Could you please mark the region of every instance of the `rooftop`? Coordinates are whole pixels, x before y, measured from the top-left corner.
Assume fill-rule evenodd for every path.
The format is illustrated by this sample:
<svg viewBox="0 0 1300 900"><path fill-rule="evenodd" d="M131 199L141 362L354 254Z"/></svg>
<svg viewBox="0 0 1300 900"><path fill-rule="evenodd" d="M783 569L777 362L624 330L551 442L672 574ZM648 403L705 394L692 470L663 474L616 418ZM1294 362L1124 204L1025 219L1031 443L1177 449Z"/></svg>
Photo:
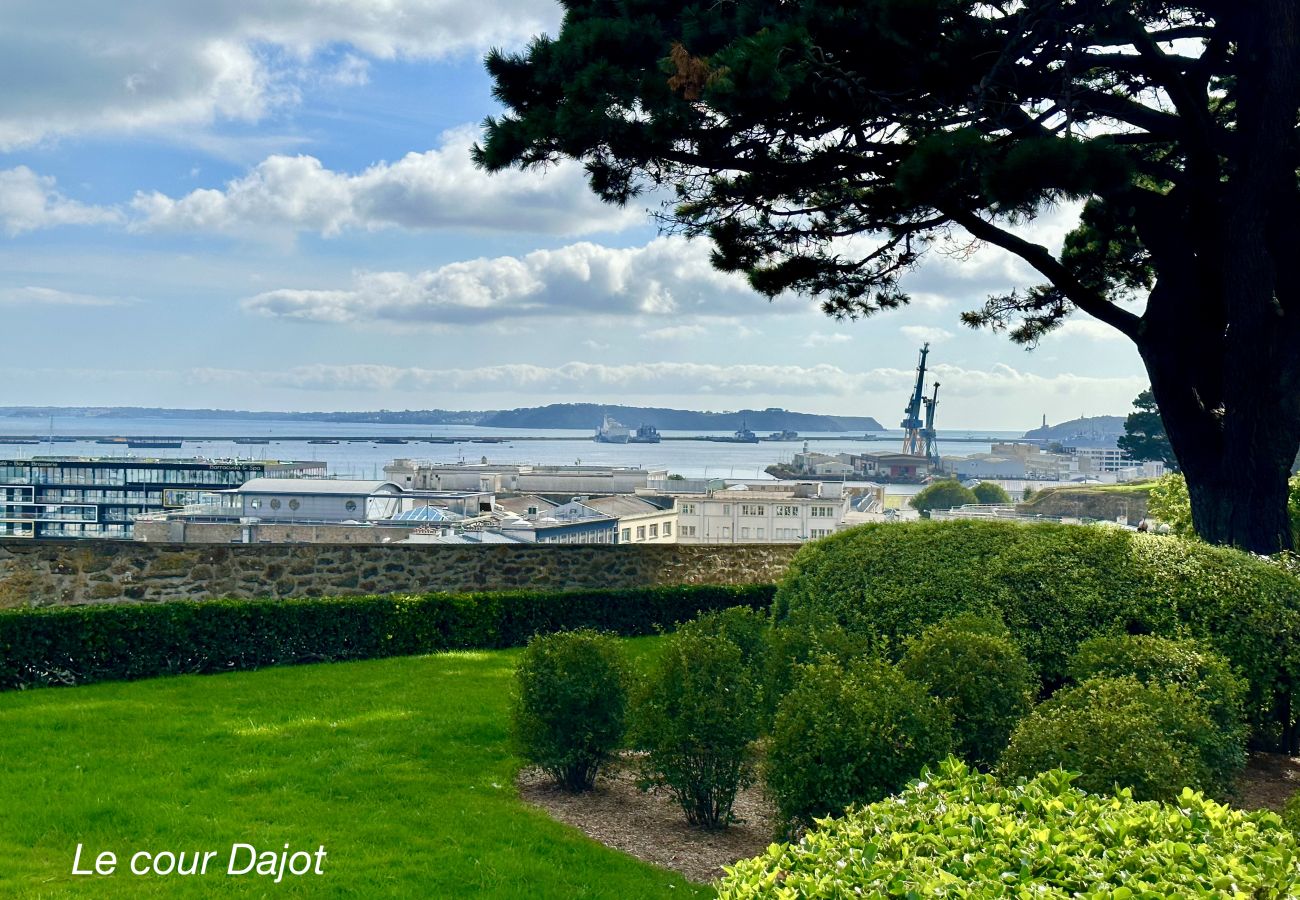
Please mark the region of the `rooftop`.
<svg viewBox="0 0 1300 900"><path fill-rule="evenodd" d="M246 482L238 489L238 493L316 494L368 496L378 493L401 493L402 488L390 481L313 479L255 478Z"/></svg>

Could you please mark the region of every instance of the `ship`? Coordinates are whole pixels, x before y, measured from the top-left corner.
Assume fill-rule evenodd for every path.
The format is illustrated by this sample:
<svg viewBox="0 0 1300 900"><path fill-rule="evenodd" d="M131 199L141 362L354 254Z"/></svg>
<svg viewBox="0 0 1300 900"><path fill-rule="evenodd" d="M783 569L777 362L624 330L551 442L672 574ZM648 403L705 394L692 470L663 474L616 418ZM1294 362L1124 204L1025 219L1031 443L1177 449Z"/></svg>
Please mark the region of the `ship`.
<svg viewBox="0 0 1300 900"><path fill-rule="evenodd" d="M646 424L642 424L636 430L627 440L628 443L660 443L662 438L655 426Z"/></svg>
<svg viewBox="0 0 1300 900"><path fill-rule="evenodd" d="M747 428L746 424L742 422L742 427L738 430L730 437L709 437L708 440L717 442L738 443L759 443L759 438L755 433Z"/></svg>
<svg viewBox="0 0 1300 900"><path fill-rule="evenodd" d="M760 440L768 441L789 442L799 440L799 433L787 429L779 432L773 432Z"/></svg>
<svg viewBox="0 0 1300 900"><path fill-rule="evenodd" d="M233 443L237 445L268 445L272 442L268 439L252 438L233 438Z"/></svg>
<svg viewBox="0 0 1300 900"><path fill-rule="evenodd" d="M306 441L308 444L327 445L337 445L340 441L334 439L314 439Z"/></svg>
<svg viewBox="0 0 1300 900"><path fill-rule="evenodd" d="M182 441L176 440L146 439L127 439L126 444L127 448L140 449L177 449L182 447Z"/></svg>
<svg viewBox="0 0 1300 900"><path fill-rule="evenodd" d="M605 415L594 436L594 441L602 443L625 444L629 442L630 436L629 429L609 416Z"/></svg>

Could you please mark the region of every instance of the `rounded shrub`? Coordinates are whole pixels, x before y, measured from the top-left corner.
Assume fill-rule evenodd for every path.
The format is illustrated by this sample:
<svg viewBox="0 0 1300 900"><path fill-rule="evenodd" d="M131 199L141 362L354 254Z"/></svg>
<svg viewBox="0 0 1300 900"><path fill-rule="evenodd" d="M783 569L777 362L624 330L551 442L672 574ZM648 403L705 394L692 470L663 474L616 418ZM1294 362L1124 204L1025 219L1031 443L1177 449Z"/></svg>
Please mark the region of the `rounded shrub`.
<svg viewBox="0 0 1300 900"><path fill-rule="evenodd" d="M943 704L886 662L871 660L844 667L827 660L803 667L795 685L779 706L768 748L766 779L768 790L784 823L793 830L810 825L817 818L841 814L850 804L871 803L897 791L926 766L946 756L952 748L952 718Z"/></svg>
<svg viewBox="0 0 1300 900"><path fill-rule="evenodd" d="M718 884L719 900L757 900L772 897L1109 897L1293 897L1300 878L1300 846L1274 813L1236 811L1190 791L1180 794L1176 804L1137 801L1128 796L1091 795L1077 788L1068 772L1049 771L1022 783L1006 784L949 759L892 798L858 809L808 832L798 843L773 845L758 857L738 862Z"/></svg>
<svg viewBox="0 0 1300 900"><path fill-rule="evenodd" d="M836 624L817 621L804 614L783 622L769 632L769 651L763 678L764 731L769 733L780 702L794 686L804 666L815 661L832 661L844 668L880 656L869 637L851 632Z"/></svg>
<svg viewBox="0 0 1300 900"><path fill-rule="evenodd" d="M511 735L518 754L553 777L560 786L572 791L590 790L598 773L621 745L625 735L630 669L620 642L612 636L587 629L534 637L523 651L516 672L516 689L512 699Z"/></svg>
<svg viewBox="0 0 1300 900"><path fill-rule="evenodd" d="M1062 689L1038 707L1017 726L999 763L998 772L1008 777L1026 777L1058 767L1079 773L1077 784L1086 791L1106 793L1116 788L1129 788L1137 799L1171 799L1188 786L1198 791L1216 784L1200 750L1215 741L1214 727L1201 700L1177 685L1146 685L1132 677L1093 679L1075 687Z"/></svg>
<svg viewBox="0 0 1300 900"><path fill-rule="evenodd" d="M1245 737L1242 701L1245 690L1245 682L1234 674L1226 658L1197 641L1165 638L1151 635L1116 635L1092 638L1080 645L1069 664L1069 674L1077 683L1096 677L1132 676L1145 684L1172 684L1180 686L1200 699L1215 727L1209 743L1199 748L1213 779L1206 789L1212 794L1225 796L1231 793L1236 779L1246 764Z"/></svg>
<svg viewBox="0 0 1300 900"><path fill-rule="evenodd" d="M972 490L978 502L982 504L1007 504L1011 502L1009 494L1002 486L994 482L982 482L974 486Z"/></svg>
<svg viewBox="0 0 1300 900"><path fill-rule="evenodd" d="M737 790L753 781L753 743L759 734L760 710L758 686L739 646L727 636L703 628L685 629L664 638L667 645L634 704L633 744L644 752L641 788L665 787L680 806L690 824L709 829L723 828L732 821L732 809Z"/></svg>
<svg viewBox="0 0 1300 900"><path fill-rule="evenodd" d="M993 764L1005 748L1013 728L1030 711L1039 687L1036 675L999 620L966 614L930 627L908 645L899 666L909 679L922 684L931 695L945 702L953 717L955 749L963 759L983 767Z"/></svg>
<svg viewBox="0 0 1300 900"><path fill-rule="evenodd" d="M1080 642L1096 635L1122 632L1197 637L1228 658L1249 684L1245 707L1254 738L1261 743L1278 740L1293 720L1291 695L1300 683L1300 580L1280 567L1243 552L1113 528L1000 522L955 521L863 525L801 547L777 592L774 609L777 620L810 611L847 629L880 641L893 654L901 654L905 642L932 624L963 612L998 614L1050 689L1066 682L1068 660Z"/></svg>

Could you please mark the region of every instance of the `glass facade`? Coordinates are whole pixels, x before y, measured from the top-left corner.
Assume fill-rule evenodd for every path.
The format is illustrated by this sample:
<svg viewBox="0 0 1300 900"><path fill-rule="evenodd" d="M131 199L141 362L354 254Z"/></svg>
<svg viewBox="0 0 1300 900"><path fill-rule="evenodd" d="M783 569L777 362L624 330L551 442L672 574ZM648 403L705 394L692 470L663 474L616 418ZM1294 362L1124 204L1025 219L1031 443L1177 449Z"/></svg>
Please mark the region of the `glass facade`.
<svg viewBox="0 0 1300 900"><path fill-rule="evenodd" d="M185 459L163 460L64 458L37 458L26 460L0 460L0 538L132 539L134 517L163 510L193 490L219 490L237 487L252 478L325 476L325 463L239 460L222 461Z"/></svg>

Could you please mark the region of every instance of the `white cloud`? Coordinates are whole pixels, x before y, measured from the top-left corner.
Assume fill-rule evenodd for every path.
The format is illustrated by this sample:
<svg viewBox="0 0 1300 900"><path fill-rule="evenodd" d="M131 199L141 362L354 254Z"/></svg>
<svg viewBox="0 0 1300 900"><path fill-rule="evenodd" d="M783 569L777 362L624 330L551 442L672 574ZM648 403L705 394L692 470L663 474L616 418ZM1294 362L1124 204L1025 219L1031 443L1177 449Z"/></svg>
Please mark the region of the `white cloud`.
<svg viewBox="0 0 1300 900"><path fill-rule="evenodd" d="M28 286L15 288L0 288L0 304L7 305L58 306L104 307L129 305L139 301L129 298L113 297L63 291L39 286Z"/></svg>
<svg viewBox="0 0 1300 900"><path fill-rule="evenodd" d="M137 230L210 232L241 234L263 230L311 231L332 237L347 229L373 230L389 227L416 229L455 228L514 230L570 235L617 229L646 221L645 211L636 207L619 208L601 202L587 187L581 165L565 162L542 172L511 169L492 176L473 166L468 150L479 134L476 127L466 126L443 133L438 147L422 153L410 153L394 163L381 162L355 175L329 170L315 157L274 155L220 190L200 189L176 199L157 192L137 194L131 206L140 218L131 226Z"/></svg>
<svg viewBox="0 0 1300 900"><path fill-rule="evenodd" d="M909 325L900 327L899 331L912 342L919 343L927 342L932 343L941 343L954 337L953 333L945 329L931 326Z"/></svg>
<svg viewBox="0 0 1300 900"><path fill-rule="evenodd" d="M669 341L684 340L704 336L709 330L700 324L669 326L644 332L643 337L653 340L660 340Z"/></svg>
<svg viewBox="0 0 1300 900"><path fill-rule="evenodd" d="M842 332L837 332L833 333L814 333L807 336L802 342L802 346L806 348L847 343L853 340L851 336Z"/></svg>
<svg viewBox="0 0 1300 900"><path fill-rule="evenodd" d="M675 317L678 326L709 324L701 319L734 313L752 315L768 311L807 311L808 302L793 298L770 304L750 290L743 278L718 272L710 264L707 243L662 236L639 248L615 249L582 241L556 250L538 250L521 257L479 258L413 274L401 272L367 272L355 274L351 286L334 290L280 289L257 294L241 303L247 311L280 319L341 324L394 322L433 325L478 323L533 316L587 317L596 316Z"/></svg>
<svg viewBox="0 0 1300 900"><path fill-rule="evenodd" d="M37 0L8 0L0 6L0 69L6 89L0 95L0 151L64 134L169 129L179 125L203 125L219 119L254 121L279 105L296 102L300 84L310 79L356 84L365 77L365 59L432 59L476 53L495 45L517 45L539 31L555 31L561 8L548 0L482 0L474 4L449 0L226 0L215 2L67 0L55 3Z"/></svg>
<svg viewBox="0 0 1300 900"><path fill-rule="evenodd" d="M115 210L84 204L67 198L56 189L56 182L53 177L40 175L24 165L0 172L0 228L11 237L26 232L63 225L116 222L121 220L121 214Z"/></svg>
<svg viewBox="0 0 1300 900"><path fill-rule="evenodd" d="M1093 341L1128 341L1127 337L1114 328L1098 320L1086 316L1082 313L1077 313L1074 317L1068 319L1049 334L1048 339L1067 339L1080 338Z"/></svg>

